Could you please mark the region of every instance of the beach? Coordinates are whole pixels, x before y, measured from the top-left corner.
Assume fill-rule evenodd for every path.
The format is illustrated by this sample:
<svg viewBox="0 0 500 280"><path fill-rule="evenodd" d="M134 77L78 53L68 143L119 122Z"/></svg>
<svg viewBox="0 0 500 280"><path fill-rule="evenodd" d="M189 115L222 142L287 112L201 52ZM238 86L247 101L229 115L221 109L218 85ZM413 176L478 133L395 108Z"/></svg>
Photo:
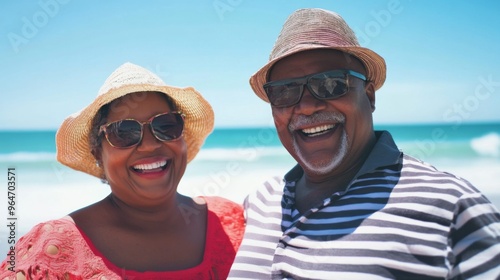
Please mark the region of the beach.
<svg viewBox="0 0 500 280"><path fill-rule="evenodd" d="M55 160L54 131L37 131L9 132L3 131L0 135L6 142L0 153L0 168L6 173L9 168L14 172L16 181L15 196L16 240L36 224L51 219L57 219L71 212L100 200L109 194L109 186L94 177L71 169L62 165ZM185 174L179 186L179 192L191 196L222 196L241 203L247 194L264 182L276 176L281 177L296 163L281 145L273 127L258 128L216 129L209 137L198 155L188 166ZM392 130L397 144L403 151L418 157L443 171L449 172L466 179L475 186L500 209L500 124L468 125L455 129L451 126L438 125L413 127L403 126L381 126L378 128ZM4 226L0 230L0 251L7 252L8 229ZM7 197L1 200L0 216L7 223ZM444 132L446 137L436 140L436 131Z"/></svg>

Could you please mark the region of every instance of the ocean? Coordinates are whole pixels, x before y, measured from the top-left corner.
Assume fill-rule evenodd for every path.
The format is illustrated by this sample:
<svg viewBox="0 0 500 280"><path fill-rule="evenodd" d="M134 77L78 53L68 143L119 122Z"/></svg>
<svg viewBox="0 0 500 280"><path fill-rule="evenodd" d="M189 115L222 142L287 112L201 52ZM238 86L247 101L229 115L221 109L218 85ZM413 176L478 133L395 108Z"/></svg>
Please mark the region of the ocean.
<svg viewBox="0 0 500 280"><path fill-rule="evenodd" d="M60 164L55 159L55 131L0 131L0 169L4 175L0 178L4 196L0 200L0 217L7 225L9 212L8 203L8 168L15 174L15 205L13 215L16 219L16 238L20 237L36 224L46 220L59 218L75 210L102 199L109 193L109 188L98 179L84 173L75 171ZM273 176L281 176L296 163L282 146L273 126L260 128L218 128L209 136L197 157L189 164L179 187L180 192L190 196L205 195L220 195L241 203L246 194ZM484 193L496 206L500 209L500 123L480 123L453 125L446 124L420 125L377 125L376 130L390 130L400 149L427 162L441 170L449 172L468 180ZM7 252L8 228L4 225L0 230L0 252Z"/></svg>

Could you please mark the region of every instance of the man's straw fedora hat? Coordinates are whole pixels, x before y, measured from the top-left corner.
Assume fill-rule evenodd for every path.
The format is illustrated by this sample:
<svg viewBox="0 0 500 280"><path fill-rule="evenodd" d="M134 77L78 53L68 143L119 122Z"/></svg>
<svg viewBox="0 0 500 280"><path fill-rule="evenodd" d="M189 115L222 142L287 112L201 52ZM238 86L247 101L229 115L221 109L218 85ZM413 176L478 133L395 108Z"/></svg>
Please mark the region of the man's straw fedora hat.
<svg viewBox="0 0 500 280"><path fill-rule="evenodd" d="M178 108L185 116L185 123L183 135L187 145L187 161L191 161L199 151L206 138L214 128L214 113L209 103L193 87L179 88L166 85L159 77L147 70L131 63L125 63L115 70L107 79L99 91L97 96L93 102L82 110L67 117L58 130L56 136L57 160L63 164L75 169L103 179L104 172L101 167L96 165L96 160L92 154L89 139L92 120L101 107L119 98L131 93L140 92L158 92L163 93L170 97Z"/></svg>
<svg viewBox="0 0 500 280"><path fill-rule="evenodd" d="M270 55L268 63L250 77L250 84L254 92L264 101L269 102L268 98L262 86L268 81L269 71L276 62L286 57L299 52L316 49L332 49L342 51L351 55L357 58L364 64L367 74L367 79L374 83L376 91L383 85L386 75L386 67L384 59L376 53L369 49L361 47L354 33L341 16L333 12L315 8L313 9L301 9L296 11L288 17L277 39Z"/></svg>

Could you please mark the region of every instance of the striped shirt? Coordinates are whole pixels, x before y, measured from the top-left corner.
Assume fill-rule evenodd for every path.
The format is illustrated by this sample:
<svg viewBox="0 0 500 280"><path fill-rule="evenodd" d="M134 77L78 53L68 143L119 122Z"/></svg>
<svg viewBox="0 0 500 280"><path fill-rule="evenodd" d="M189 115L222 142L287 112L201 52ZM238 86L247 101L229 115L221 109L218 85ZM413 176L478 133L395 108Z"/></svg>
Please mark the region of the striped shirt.
<svg viewBox="0 0 500 280"><path fill-rule="evenodd" d="M433 167L400 152L388 132L377 132L377 143L363 166L345 191L336 193L326 199L319 205L301 214L294 207L295 183L304 173L298 164L285 177L284 182L277 178L270 180L245 199L247 224L245 234L228 279L500 279L500 214L493 204L468 182L449 173L438 171Z"/></svg>

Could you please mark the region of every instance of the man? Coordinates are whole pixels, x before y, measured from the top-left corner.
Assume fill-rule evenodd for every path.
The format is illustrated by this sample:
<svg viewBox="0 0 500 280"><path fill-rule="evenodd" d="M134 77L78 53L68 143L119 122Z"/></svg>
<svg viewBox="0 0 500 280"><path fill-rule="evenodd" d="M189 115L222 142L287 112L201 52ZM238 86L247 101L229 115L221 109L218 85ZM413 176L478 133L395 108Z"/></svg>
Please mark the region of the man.
<svg viewBox="0 0 500 280"><path fill-rule="evenodd" d="M281 142L298 164L285 175L284 182L268 182L245 200L247 226L244 239L231 270L229 279L470 279L500 279L500 213L476 188L466 181L451 174L442 172L398 150L389 132L373 130L372 114L375 109L375 92L384 84L386 69L384 60L373 51L360 47L353 32L338 14L318 9L303 9L295 12L286 21L272 51L269 62L251 77L250 84L260 98L271 103L273 117Z"/></svg>

